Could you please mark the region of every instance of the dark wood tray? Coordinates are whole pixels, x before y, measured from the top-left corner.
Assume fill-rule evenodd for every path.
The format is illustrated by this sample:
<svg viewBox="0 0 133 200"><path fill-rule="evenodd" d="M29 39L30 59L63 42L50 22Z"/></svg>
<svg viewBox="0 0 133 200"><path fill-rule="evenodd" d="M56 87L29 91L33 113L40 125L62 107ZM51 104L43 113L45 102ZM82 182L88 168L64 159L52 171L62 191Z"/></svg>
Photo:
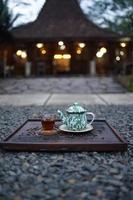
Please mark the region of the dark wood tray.
<svg viewBox="0 0 133 200"><path fill-rule="evenodd" d="M8 150L25 151L80 151L100 151L98 152L107 151L126 151L127 149L127 144L125 140L104 120L95 120L93 124L94 129L92 131L84 133L71 133L61 132L58 128L60 124L61 126L61 121L56 120L55 133L56 134L50 135L45 135L45 134L41 132L41 123L40 119L29 119L13 133L6 138L5 140L0 143L0 146L4 149Z"/></svg>

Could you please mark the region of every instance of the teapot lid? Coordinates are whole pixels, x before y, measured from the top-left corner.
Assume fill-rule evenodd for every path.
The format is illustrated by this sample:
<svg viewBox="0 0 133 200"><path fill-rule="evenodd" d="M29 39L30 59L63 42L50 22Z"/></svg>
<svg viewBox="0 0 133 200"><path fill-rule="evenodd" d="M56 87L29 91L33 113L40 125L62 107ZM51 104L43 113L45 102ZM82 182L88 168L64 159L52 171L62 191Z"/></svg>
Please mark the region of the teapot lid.
<svg viewBox="0 0 133 200"><path fill-rule="evenodd" d="M76 102L71 106L67 109L68 114L69 113L82 113L87 111L81 106L77 103Z"/></svg>

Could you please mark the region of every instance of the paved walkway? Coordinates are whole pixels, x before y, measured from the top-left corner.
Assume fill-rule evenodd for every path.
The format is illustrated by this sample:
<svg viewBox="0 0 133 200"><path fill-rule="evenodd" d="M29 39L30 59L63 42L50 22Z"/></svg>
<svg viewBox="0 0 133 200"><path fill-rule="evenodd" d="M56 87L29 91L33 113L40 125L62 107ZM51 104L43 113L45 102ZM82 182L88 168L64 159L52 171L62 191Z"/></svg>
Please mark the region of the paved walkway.
<svg viewBox="0 0 133 200"><path fill-rule="evenodd" d="M99 104L100 105L112 105L110 104L119 105L129 105L133 104L133 93L127 93L125 89L111 78L102 78L94 77L96 78L84 77L71 77L67 78L48 78L26 79L18 79L0 80L0 105L14 105L19 106L42 105L61 105L70 104L77 101L82 104L91 105Z"/></svg>
<svg viewBox="0 0 133 200"><path fill-rule="evenodd" d="M122 93L126 92L124 88L123 88L111 78L104 77L93 77L95 78L89 77L68 77L64 78L60 77L54 78L48 78L44 77L44 78L24 79L10 79L0 80L0 94L20 94L24 93L25 94L46 93L55 93L62 94L66 93L71 94L90 94L109 93Z"/></svg>
<svg viewBox="0 0 133 200"><path fill-rule="evenodd" d="M95 104L102 105L133 105L133 93L119 94L86 94L88 95L80 94L43 94L39 93L37 94L25 94L5 95L0 95L0 105L5 105L24 106L30 106L34 105L39 106L46 105L44 106L59 105L68 105L73 103L74 102L78 102L82 104L89 105L97 105Z"/></svg>

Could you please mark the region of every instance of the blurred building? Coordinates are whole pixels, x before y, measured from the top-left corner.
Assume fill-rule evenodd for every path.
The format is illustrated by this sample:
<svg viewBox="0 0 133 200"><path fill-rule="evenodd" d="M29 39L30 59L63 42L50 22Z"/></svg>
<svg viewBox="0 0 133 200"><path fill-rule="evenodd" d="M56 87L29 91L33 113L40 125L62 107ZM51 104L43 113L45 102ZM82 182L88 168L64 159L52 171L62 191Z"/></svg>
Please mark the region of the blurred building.
<svg viewBox="0 0 133 200"><path fill-rule="evenodd" d="M132 60L132 44L129 38L126 37L122 38L117 34L99 27L89 20L82 11L77 0L47 0L37 18L34 22L23 25L13 29L12 32L14 39L14 43L5 48L5 61L9 69L9 74L13 74L15 76L22 75L29 76L34 75L32 76L67 74L72 74L109 75L113 73L119 73L119 66L128 60ZM5 69L5 73L7 73Z"/></svg>

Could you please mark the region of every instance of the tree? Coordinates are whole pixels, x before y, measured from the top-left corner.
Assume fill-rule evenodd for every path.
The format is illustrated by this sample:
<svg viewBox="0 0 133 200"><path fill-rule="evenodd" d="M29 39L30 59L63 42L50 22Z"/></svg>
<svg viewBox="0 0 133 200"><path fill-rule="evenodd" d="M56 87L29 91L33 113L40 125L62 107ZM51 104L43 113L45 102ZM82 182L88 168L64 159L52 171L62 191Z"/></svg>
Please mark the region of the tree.
<svg viewBox="0 0 133 200"><path fill-rule="evenodd" d="M11 27L12 29L14 22L23 14L19 14L19 13L14 16L13 13L13 11L9 9L8 4L9 4L9 0L0 0L0 41L6 41L11 39L12 38L10 33ZM20 4L26 5L26 6L30 4L23 2L18 2L20 3L16 3L15 6L18 6Z"/></svg>
<svg viewBox="0 0 133 200"><path fill-rule="evenodd" d="M92 6L90 6L88 7L89 13L88 11L89 15L87 15L93 19L93 20L97 21L98 24L108 28L113 31L124 34L132 34L133 30L133 0L94 0Z"/></svg>
<svg viewBox="0 0 133 200"><path fill-rule="evenodd" d="M7 3L9 2L6 0L5 2L2 0L0 0L0 39L2 40L4 40L9 36L8 31L9 27L10 29L11 23L11 15L8 9Z"/></svg>

